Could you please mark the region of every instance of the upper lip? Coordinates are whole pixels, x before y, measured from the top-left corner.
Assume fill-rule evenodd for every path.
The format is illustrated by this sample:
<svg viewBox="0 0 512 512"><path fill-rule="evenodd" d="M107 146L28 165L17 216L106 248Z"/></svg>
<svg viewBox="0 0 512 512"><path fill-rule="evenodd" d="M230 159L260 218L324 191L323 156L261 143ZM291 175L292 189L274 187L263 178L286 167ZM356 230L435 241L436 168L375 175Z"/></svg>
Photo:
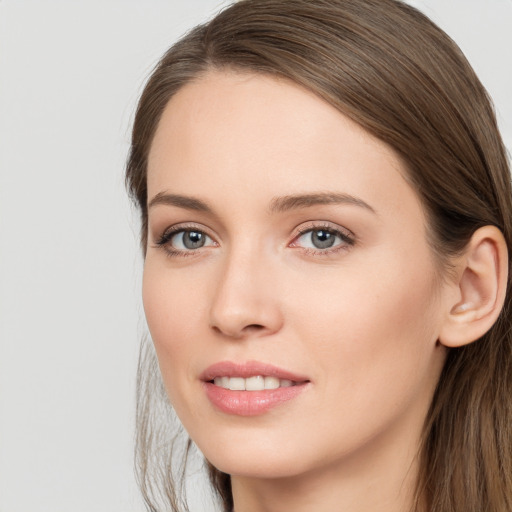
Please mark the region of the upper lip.
<svg viewBox="0 0 512 512"><path fill-rule="evenodd" d="M216 377L239 377L246 378L254 376L268 376L275 377L279 379L285 379L297 382L305 382L310 380L306 377L283 369L270 364L256 361L249 361L242 363L238 363L230 361L221 361L210 366L201 373L200 379L206 382L211 381Z"/></svg>

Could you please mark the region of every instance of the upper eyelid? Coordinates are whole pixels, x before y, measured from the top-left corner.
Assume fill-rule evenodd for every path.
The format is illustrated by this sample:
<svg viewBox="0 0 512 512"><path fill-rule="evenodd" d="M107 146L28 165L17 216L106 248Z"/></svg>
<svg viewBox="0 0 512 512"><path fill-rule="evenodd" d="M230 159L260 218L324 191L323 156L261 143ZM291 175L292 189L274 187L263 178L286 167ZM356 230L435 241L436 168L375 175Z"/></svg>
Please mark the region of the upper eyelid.
<svg viewBox="0 0 512 512"><path fill-rule="evenodd" d="M308 221L301 224L295 228L294 232L296 237L308 232L316 230L323 229L329 230L334 232L338 232L345 236L350 238L356 241L356 235L349 229L336 223L328 221Z"/></svg>
<svg viewBox="0 0 512 512"><path fill-rule="evenodd" d="M163 230L157 232L156 238L161 238L169 234L173 235L180 232L185 231L196 231L201 232L205 234L211 238L215 240L216 236L212 234L212 230L201 224L190 222L182 222L184 223L179 223L168 226Z"/></svg>
<svg viewBox="0 0 512 512"><path fill-rule="evenodd" d="M308 231L318 229L329 229L335 231L340 231L355 237L353 232L349 229L336 223L329 221L317 221L314 220L302 222L291 231L293 235L299 234ZM194 222L183 222L174 224L167 227L161 232L164 233L171 231L175 232L191 230L195 229L206 233L207 234L211 234L212 230L203 224Z"/></svg>

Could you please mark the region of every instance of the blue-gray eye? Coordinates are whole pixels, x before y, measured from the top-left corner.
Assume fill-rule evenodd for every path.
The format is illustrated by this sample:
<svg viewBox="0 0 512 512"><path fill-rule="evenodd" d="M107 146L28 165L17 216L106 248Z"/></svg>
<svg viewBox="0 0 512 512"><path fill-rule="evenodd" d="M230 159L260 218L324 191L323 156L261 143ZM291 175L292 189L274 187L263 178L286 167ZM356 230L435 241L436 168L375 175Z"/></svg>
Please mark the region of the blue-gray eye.
<svg viewBox="0 0 512 512"><path fill-rule="evenodd" d="M204 233L200 231L192 230L184 230L178 232L173 235L171 240L171 244L174 249L186 251L187 250L192 250L201 248L208 245L212 245L212 240Z"/></svg>
<svg viewBox="0 0 512 512"><path fill-rule="evenodd" d="M329 249L342 244L349 244L348 238L335 230L322 228L318 229L312 229L305 232L297 238L297 242L294 244L305 248L321 250L324 249Z"/></svg>
<svg viewBox="0 0 512 512"><path fill-rule="evenodd" d="M322 230L311 231L311 241L314 246L319 249L331 248L334 244L336 239L336 235L331 232L322 229Z"/></svg>

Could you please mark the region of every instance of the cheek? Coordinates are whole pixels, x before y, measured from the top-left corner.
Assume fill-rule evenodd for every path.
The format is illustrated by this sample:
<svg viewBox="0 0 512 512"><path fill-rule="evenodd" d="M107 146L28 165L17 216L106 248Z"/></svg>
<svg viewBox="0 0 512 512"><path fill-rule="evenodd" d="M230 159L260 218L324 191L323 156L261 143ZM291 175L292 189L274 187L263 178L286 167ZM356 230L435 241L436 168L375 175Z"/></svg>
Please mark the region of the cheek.
<svg viewBox="0 0 512 512"><path fill-rule="evenodd" d="M147 259L144 269L142 294L145 314L155 344L167 343L171 340L171 333L192 335L204 301L205 290L201 286L201 280L198 275L195 279L189 275L185 278L184 273L175 272L156 262ZM179 343L183 336L172 336L174 342Z"/></svg>
<svg viewBox="0 0 512 512"><path fill-rule="evenodd" d="M189 365L187 355L194 345L191 341L197 339L198 335L197 328L201 311L201 304L200 297L205 294L193 282L181 283L180 276L147 261L144 268L143 285L143 305L148 326L157 354L160 367L166 386L169 391L169 384L181 371L186 371Z"/></svg>
<svg viewBox="0 0 512 512"><path fill-rule="evenodd" d="M337 275L336 280L319 278L306 294L296 294L301 304L295 309L292 323L294 331L292 338L300 341L296 348L309 356L319 403L319 410L329 411L324 426L325 450L334 438L341 452L364 443L400 420L404 427L413 425L415 429L420 429L441 371L445 355L436 348L438 312L435 283L427 265L417 267L405 259L380 265L367 266L360 272L355 270ZM318 419L308 422L308 428L315 429ZM290 445L294 437L290 436Z"/></svg>
<svg viewBox="0 0 512 512"><path fill-rule="evenodd" d="M193 279L188 279L185 283L183 276L147 258L144 270L143 283L143 302L147 323L155 349L162 378L167 394L178 416L189 423L194 415L194 410L201 410L197 407L192 407L192 414L189 407L198 398L189 392L193 387L193 367L197 354L202 352L198 345L204 337L198 328L201 324L199 317L203 315L205 290Z"/></svg>
<svg viewBox="0 0 512 512"><path fill-rule="evenodd" d="M379 382L387 379L391 375L413 375L419 371L427 372L430 357L434 350L438 327L436 289L432 268L428 259L422 263L405 258L400 259L395 255L394 259L366 262L360 269L351 267L350 272L342 273L334 279L319 279L314 287L309 289L309 294L295 295L303 297L295 312L296 333L301 339L315 347L315 352L320 355L321 373L332 372L332 365L336 364L340 374L349 379L357 391L361 389L360 382L371 380Z"/></svg>

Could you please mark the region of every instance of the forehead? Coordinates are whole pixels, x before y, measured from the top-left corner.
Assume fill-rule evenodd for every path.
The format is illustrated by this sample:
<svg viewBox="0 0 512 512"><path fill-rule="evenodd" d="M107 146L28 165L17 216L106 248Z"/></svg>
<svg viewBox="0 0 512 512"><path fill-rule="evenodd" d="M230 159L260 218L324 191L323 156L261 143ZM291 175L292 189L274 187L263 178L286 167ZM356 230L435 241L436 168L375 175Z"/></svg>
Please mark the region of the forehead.
<svg viewBox="0 0 512 512"><path fill-rule="evenodd" d="M235 206L247 207L247 200L268 200L272 196L323 190L334 190L360 196L379 207L402 209L407 206L419 213L421 209L416 195L404 179L405 166L393 150L311 92L286 80L257 74L212 71L181 89L169 102L165 109L156 132L149 156L148 171L149 196L162 192L211 196L218 192L237 192L229 197Z"/></svg>
<svg viewBox="0 0 512 512"><path fill-rule="evenodd" d="M344 143L337 134L342 121L346 126L344 137L346 146L352 145L349 139L358 139L375 148L389 149L384 144L373 138L358 125L345 117L337 110L314 94L287 80L252 73L211 71L197 80L182 87L171 99L164 110L150 151L149 166L163 158L170 148L183 149L176 156L181 156L185 150L199 158L203 152L230 144L252 156L257 152L262 153L291 151L296 154L302 142L316 140L316 145L326 145ZM195 146L183 146L184 141Z"/></svg>

